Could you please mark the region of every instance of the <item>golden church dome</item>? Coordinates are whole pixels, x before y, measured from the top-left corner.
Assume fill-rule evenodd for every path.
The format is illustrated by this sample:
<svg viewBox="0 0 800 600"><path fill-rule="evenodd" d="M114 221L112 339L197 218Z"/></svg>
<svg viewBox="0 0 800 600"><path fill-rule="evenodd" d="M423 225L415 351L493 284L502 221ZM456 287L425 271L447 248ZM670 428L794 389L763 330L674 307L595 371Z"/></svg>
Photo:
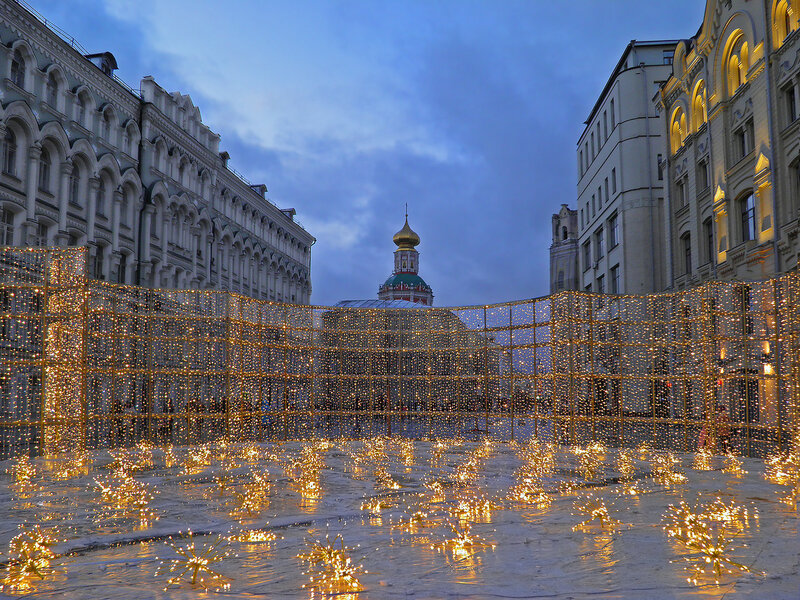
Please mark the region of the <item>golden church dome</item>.
<svg viewBox="0 0 800 600"><path fill-rule="evenodd" d="M397 245L399 250L413 250L415 246L420 243L420 239L417 233L416 233L409 227L407 217L406 215L405 223L402 229L395 234L392 241Z"/></svg>

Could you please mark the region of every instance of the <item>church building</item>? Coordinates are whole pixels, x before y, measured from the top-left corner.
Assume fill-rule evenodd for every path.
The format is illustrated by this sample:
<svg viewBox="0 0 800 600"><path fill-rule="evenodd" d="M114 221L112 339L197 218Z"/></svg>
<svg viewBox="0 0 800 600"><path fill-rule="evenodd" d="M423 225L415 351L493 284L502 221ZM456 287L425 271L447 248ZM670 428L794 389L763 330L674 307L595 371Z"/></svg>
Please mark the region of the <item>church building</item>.
<svg viewBox="0 0 800 600"><path fill-rule="evenodd" d="M433 305L433 295L432 288L418 275L419 267L419 253L415 248L420 242L419 236L409 226L406 213L405 224L401 230L394 235L393 240L397 247L394 253L394 267L393 274L380 286L378 296L380 300L403 300L428 306Z"/></svg>

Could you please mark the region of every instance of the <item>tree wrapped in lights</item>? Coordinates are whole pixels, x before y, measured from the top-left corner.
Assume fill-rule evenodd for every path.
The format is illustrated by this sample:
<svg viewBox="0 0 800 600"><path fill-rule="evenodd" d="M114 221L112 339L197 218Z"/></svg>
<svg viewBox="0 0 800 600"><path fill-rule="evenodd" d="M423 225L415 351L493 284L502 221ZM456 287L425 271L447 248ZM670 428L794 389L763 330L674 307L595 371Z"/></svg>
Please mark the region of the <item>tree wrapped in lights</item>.
<svg viewBox="0 0 800 600"><path fill-rule="evenodd" d="M171 536L167 544L178 556L167 561L162 561L156 574L157 578L165 569L170 576L164 589L165 591L171 587L187 583L193 587L197 587L207 590L221 590L230 588L230 580L219 571L217 565L233 554L226 541L222 536L218 536L212 541L198 546L190 529L185 536L187 543L176 543Z"/></svg>
<svg viewBox="0 0 800 600"><path fill-rule="evenodd" d="M743 531L749 524L749 515L746 509L733 503L727 505L718 499L709 505L701 505L694 509L682 501L678 506L670 505L664 517L665 522L664 529L669 537L677 541L687 554L682 559L688 563L686 567L688 574L687 581L696 585L711 579L718 584L724 576L753 572L750 567L732 558L736 549L731 543L731 534Z"/></svg>
<svg viewBox="0 0 800 600"><path fill-rule="evenodd" d="M347 548L344 543L342 536L338 535L331 540L326 534L325 541L315 541L305 540L308 547L306 552L298 554L298 558L308 563L309 567L307 574L310 582L302 587L311 588L327 594L343 594L361 591L363 588L359 579L359 575L366 572L360 564L354 564L350 555L353 549Z"/></svg>
<svg viewBox="0 0 800 600"><path fill-rule="evenodd" d="M572 531L582 531L586 532L598 527L601 531L614 531L620 527L621 521L610 517L608 510L603 500L589 493L586 497L580 498L575 501L574 507L578 514L586 517L583 521L573 527Z"/></svg>
<svg viewBox="0 0 800 600"><path fill-rule="evenodd" d="M2 582L2 590L16 592L27 592L31 590L36 580L42 580L50 574L50 563L57 556L51 547L57 543L56 538L51 534L43 530L38 525L30 527L24 525L20 527L20 531L9 543L8 558L5 577Z"/></svg>

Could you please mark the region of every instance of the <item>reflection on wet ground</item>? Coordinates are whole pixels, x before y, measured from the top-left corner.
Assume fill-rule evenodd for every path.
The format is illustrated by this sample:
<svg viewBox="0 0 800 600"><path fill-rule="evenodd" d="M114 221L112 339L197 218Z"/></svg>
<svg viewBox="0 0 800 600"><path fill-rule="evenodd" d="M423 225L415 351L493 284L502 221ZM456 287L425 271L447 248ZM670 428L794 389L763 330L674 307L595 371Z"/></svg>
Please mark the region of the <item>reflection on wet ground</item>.
<svg viewBox="0 0 800 600"><path fill-rule="evenodd" d="M379 438L357 441L338 440L261 444L207 444L200 447L163 449L146 446L74 457L69 461L6 461L0 495L0 528L6 593L31 593L37 598L189 598L206 589L223 589L228 597L367 597L470 598L551 595L622 598L702 596L796 598L800 584L797 553L798 519L796 508L782 501L788 490L779 470L766 481L764 461L713 456L671 455L647 449L618 451L595 445L569 448L534 442L526 444L448 440L429 442ZM30 539L36 526L54 540L51 558ZM700 562L727 568L691 582ZM21 535L27 540L27 554L19 551ZM722 553L707 562L709 551ZM65 472L64 464L80 465Z"/></svg>

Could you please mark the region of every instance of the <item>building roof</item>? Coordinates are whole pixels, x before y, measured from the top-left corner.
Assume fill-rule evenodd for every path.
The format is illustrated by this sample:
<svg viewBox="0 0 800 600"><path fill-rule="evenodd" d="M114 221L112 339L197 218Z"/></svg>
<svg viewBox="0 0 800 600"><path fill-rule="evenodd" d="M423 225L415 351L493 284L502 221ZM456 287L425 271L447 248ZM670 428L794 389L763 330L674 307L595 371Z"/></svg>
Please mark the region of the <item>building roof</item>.
<svg viewBox="0 0 800 600"><path fill-rule="evenodd" d="M431 290L430 286L418 275L411 273L395 273L389 277L381 287L381 289L386 288L396 288L401 286L405 286L410 289Z"/></svg>
<svg viewBox="0 0 800 600"><path fill-rule="evenodd" d="M418 309L429 308L428 306L404 300L389 300L367 299L365 300L343 300L334 305L336 307L369 308L411 308Z"/></svg>
<svg viewBox="0 0 800 600"><path fill-rule="evenodd" d="M623 65L627 59L629 52L636 46L640 47L651 46L676 46L680 40L661 40L645 41L631 40L626 47L603 89L584 124L588 127L597 112L603 103L606 96L613 84ZM586 127L579 138L579 142L583 137Z"/></svg>

